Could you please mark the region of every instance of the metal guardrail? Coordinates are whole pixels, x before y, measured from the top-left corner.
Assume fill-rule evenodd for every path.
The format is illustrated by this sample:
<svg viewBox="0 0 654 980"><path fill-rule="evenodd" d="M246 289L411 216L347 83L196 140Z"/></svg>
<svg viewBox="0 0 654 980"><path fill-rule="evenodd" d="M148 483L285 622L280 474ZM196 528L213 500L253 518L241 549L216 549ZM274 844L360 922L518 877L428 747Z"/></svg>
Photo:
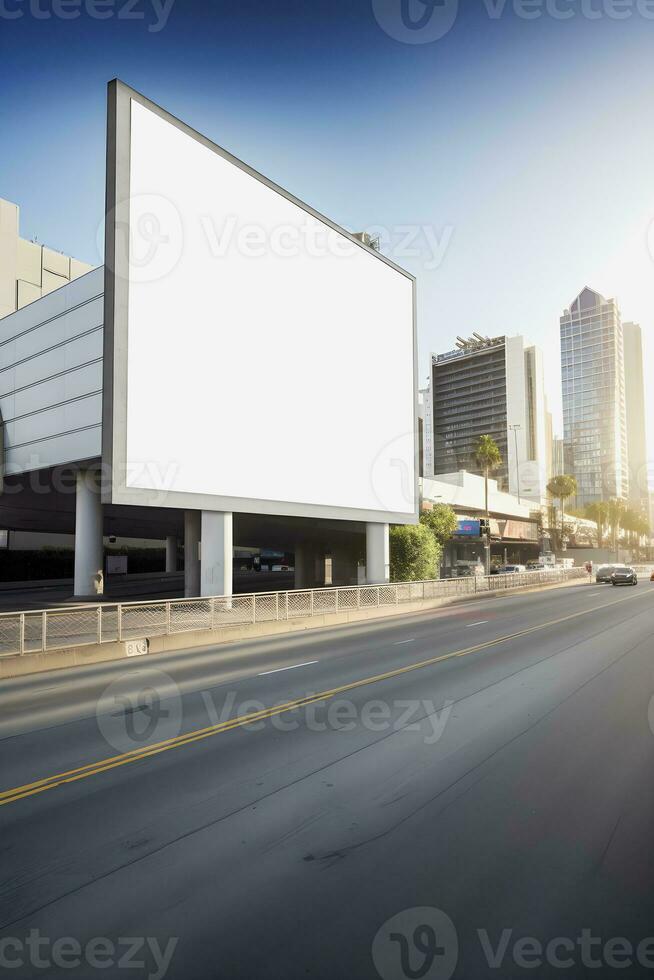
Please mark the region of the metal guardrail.
<svg viewBox="0 0 654 980"><path fill-rule="evenodd" d="M407 602L555 583L588 575L582 568L504 574L350 587L340 587L213 597L95 604L0 614L0 657L34 654L81 646L204 630L220 630L257 623L282 621L362 609L393 606Z"/></svg>

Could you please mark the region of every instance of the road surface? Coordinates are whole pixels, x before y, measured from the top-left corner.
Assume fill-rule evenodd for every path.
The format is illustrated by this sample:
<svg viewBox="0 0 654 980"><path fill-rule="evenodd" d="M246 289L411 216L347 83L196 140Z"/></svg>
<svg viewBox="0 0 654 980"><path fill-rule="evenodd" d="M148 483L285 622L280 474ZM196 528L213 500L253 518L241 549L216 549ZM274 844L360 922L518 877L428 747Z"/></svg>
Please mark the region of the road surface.
<svg viewBox="0 0 654 980"><path fill-rule="evenodd" d="M15 679L0 685L0 922L0 971L18 977L314 978L329 980L554 976L649 976L654 968L654 757L654 584L642 581L636 588L587 585L478 601L388 620Z"/></svg>

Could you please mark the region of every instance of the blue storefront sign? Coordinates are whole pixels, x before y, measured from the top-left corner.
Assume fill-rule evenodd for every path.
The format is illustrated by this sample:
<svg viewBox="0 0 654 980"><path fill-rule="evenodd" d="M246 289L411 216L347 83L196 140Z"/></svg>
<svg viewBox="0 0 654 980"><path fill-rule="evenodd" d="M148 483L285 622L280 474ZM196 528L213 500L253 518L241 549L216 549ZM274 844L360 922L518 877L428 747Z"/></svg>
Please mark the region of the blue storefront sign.
<svg viewBox="0 0 654 980"><path fill-rule="evenodd" d="M456 534L457 536L472 537L481 537L481 527L480 520L458 520Z"/></svg>

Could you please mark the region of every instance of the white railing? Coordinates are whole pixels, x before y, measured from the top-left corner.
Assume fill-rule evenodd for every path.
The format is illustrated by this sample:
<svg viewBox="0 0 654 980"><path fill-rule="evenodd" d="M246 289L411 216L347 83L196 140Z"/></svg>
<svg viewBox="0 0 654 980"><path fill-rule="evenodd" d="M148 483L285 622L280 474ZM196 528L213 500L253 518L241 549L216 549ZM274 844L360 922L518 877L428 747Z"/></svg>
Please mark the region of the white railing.
<svg viewBox="0 0 654 980"><path fill-rule="evenodd" d="M41 653L73 647L204 630L220 631L232 627L341 613L354 610L393 606L408 602L556 583L589 576L582 567L506 574L351 587L339 587L213 597L80 605L42 610L0 613L0 657Z"/></svg>

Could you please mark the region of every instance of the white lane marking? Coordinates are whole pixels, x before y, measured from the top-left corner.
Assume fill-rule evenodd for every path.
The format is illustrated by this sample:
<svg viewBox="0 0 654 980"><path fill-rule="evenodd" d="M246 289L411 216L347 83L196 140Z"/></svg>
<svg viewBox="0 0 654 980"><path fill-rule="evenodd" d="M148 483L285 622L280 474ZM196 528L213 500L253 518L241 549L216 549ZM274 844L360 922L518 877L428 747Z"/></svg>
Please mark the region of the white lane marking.
<svg viewBox="0 0 654 980"><path fill-rule="evenodd" d="M314 660L314 661L297 664L272 670L259 673L258 676L263 676L287 670L306 666L315 664L320 661Z"/></svg>
<svg viewBox="0 0 654 980"><path fill-rule="evenodd" d="M400 645L412 642L416 641L415 640L415 638L410 638L405 640L397 641L393 644L396 645Z"/></svg>
<svg viewBox="0 0 654 980"><path fill-rule="evenodd" d="M488 620L482 620L484 621L479 621L468 624L466 624L466 628L470 628L471 627L480 625L485 624L489 622Z"/></svg>

